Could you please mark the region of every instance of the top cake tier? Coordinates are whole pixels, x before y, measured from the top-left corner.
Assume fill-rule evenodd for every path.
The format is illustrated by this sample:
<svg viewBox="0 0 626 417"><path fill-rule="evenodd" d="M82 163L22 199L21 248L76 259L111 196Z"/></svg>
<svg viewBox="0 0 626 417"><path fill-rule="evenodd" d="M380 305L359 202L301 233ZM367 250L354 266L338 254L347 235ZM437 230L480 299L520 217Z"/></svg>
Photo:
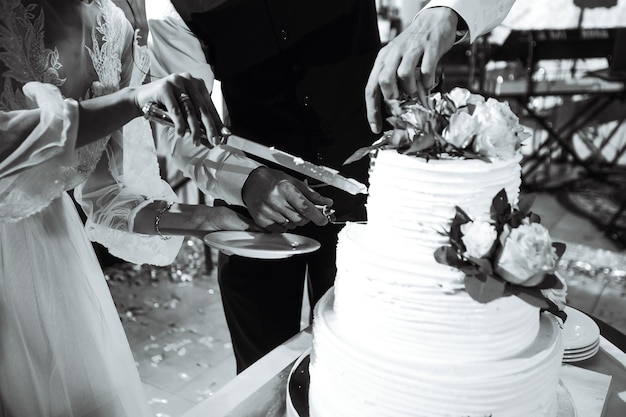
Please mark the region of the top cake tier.
<svg viewBox="0 0 626 417"><path fill-rule="evenodd" d="M447 240L441 233L448 228L455 214L455 206L460 206L473 220L488 220L492 199L502 189L506 190L509 202L515 204L518 199L521 176L520 156L505 160L495 160L490 163L475 159L432 159L428 161L424 159L400 154L394 150L379 150L373 158L367 207L368 219L368 229L377 236L379 243L385 239L396 242L400 239L407 239L432 254L434 250Z"/></svg>

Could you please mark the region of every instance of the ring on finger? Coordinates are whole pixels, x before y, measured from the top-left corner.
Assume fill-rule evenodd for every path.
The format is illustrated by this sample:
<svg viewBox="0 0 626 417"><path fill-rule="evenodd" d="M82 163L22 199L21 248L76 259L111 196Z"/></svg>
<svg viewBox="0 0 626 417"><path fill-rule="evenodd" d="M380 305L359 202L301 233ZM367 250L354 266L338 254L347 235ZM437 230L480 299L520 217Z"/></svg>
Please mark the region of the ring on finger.
<svg viewBox="0 0 626 417"><path fill-rule="evenodd" d="M179 100L182 102L189 100L190 100L190 95L185 92L181 92L179 96Z"/></svg>
<svg viewBox="0 0 626 417"><path fill-rule="evenodd" d="M283 227L287 227L290 222L290 220L289 219L285 219L281 224L280 222L280 226Z"/></svg>

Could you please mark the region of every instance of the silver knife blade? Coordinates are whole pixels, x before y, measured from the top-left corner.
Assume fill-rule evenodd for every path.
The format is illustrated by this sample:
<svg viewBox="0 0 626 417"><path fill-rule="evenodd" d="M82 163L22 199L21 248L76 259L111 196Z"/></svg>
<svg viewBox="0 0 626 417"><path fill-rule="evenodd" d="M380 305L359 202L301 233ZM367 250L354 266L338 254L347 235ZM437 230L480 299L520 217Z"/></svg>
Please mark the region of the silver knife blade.
<svg viewBox="0 0 626 417"><path fill-rule="evenodd" d="M232 134L224 137L220 145L226 148L235 149L247 153L289 169L311 178L340 189L354 195L359 194L367 194L367 186L354 179L343 176L336 170L329 167L314 164L301 158L279 150L272 147L268 147L247 139ZM145 118L154 122L172 127L173 123L167 112L154 103L150 103L142 109ZM205 134L203 134L201 142L206 146L211 146Z"/></svg>
<svg viewBox="0 0 626 417"><path fill-rule="evenodd" d="M360 194L367 194L367 187L354 179L345 177L336 170L329 167L314 164L303 159L272 147L268 147L247 139L234 135L228 135L222 146L239 150L256 156L263 159L304 175L308 177L343 190L353 195Z"/></svg>

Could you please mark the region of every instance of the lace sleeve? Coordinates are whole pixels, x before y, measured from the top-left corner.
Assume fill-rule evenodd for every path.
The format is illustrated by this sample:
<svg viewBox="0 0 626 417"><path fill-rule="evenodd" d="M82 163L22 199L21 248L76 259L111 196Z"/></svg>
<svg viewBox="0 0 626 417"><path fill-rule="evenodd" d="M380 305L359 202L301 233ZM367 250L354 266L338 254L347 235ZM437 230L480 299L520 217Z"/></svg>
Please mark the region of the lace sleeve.
<svg viewBox="0 0 626 417"><path fill-rule="evenodd" d="M134 263L148 263L156 265L167 265L175 259L184 239L181 235L166 241L155 235L143 235L131 232L135 215L140 208L155 200L177 201L177 197L169 185L160 178L155 148L149 124L145 119L135 119L121 131L115 132L109 141L105 153L86 183L75 189L75 197L83 208L87 216L86 229L89 238L106 246L113 255ZM130 70L139 72L132 76L133 82L141 83L147 68L142 68L139 63L148 64L143 57L135 56L134 65L124 67L123 79L127 80L132 77ZM136 54L146 53L135 41L133 48Z"/></svg>
<svg viewBox="0 0 626 417"><path fill-rule="evenodd" d="M167 265L174 260L182 244L183 237L175 237L169 240L164 240L155 235L144 235L131 232L136 212L147 204L156 200L177 201L177 197L167 183L160 179L154 146L151 146L151 139L137 135L127 136L123 140L121 132L116 132L110 139L105 154L86 183L76 188L74 195L87 215L86 230L89 238L104 245L113 255L131 262L141 264Z"/></svg>
<svg viewBox="0 0 626 417"><path fill-rule="evenodd" d="M76 161L75 145L78 115L78 107L76 101L70 99L64 100L58 88L51 85L37 82L24 84L23 90L29 110L19 110L0 113L0 139L11 151L3 152L3 157L0 161L0 221L17 221L27 217L43 209L63 192L73 186L71 173Z"/></svg>

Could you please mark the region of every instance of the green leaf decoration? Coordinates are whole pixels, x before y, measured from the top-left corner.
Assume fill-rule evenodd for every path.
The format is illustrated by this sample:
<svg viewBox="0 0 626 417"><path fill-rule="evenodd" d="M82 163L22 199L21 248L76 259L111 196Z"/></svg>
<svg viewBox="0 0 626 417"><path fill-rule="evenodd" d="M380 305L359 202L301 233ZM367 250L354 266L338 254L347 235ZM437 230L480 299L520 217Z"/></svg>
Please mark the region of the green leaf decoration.
<svg viewBox="0 0 626 417"><path fill-rule="evenodd" d="M516 228L520 226L521 225L523 220L523 219L527 217L520 211L514 210L510 217L510 218L508 222L512 228Z"/></svg>
<svg viewBox="0 0 626 417"><path fill-rule="evenodd" d="M427 134L420 136L415 140L411 144L405 153L411 155L417 154L422 151L431 147L435 144L435 137L431 134Z"/></svg>
<svg viewBox="0 0 626 417"><path fill-rule="evenodd" d="M557 289L561 289L563 288L563 284L559 278L555 275L550 273L548 273L544 275L544 279L538 284L533 288L544 289L552 288Z"/></svg>
<svg viewBox="0 0 626 417"><path fill-rule="evenodd" d="M435 260L439 263L446 265L452 266L458 268L464 264L462 260L454 248L447 246L442 246L437 249L434 253Z"/></svg>
<svg viewBox="0 0 626 417"><path fill-rule="evenodd" d="M483 258L475 259L477 258L471 258L470 260L477 265L479 269L483 274L488 275L493 275L493 268L490 260Z"/></svg>
<svg viewBox="0 0 626 417"><path fill-rule="evenodd" d="M460 266L456 267L462 272L468 276L478 276L483 275L483 273L478 266L475 265L471 263L463 262Z"/></svg>
<svg viewBox="0 0 626 417"><path fill-rule="evenodd" d="M507 223L511 215L511 209L505 189L501 189L496 195L493 199L492 202L490 215L493 220L496 221L496 229L499 231L504 223Z"/></svg>
<svg viewBox="0 0 626 417"><path fill-rule="evenodd" d="M566 245L562 243L558 242L553 242L552 245L553 249L554 247L556 252L557 258L557 260L561 258L565 252L566 248Z"/></svg>
<svg viewBox="0 0 626 417"><path fill-rule="evenodd" d="M488 157L478 153L476 153L467 149L460 149L456 147L454 148L459 149L460 154L464 157L468 159L476 159L481 160L487 163L492 163L491 159L488 158Z"/></svg>
<svg viewBox="0 0 626 417"><path fill-rule="evenodd" d="M465 247L462 241L462 233L460 229L461 225L462 225L471 221L470 217L459 207L457 205L456 209L456 213L451 225L449 235L451 244L457 247L460 251L464 252L466 248Z"/></svg>
<svg viewBox="0 0 626 417"><path fill-rule="evenodd" d="M503 188L496 194L492 200L492 206L495 211L499 214L506 213L510 211L510 207L508 201L508 197L505 189Z"/></svg>
<svg viewBox="0 0 626 417"><path fill-rule="evenodd" d="M389 141L390 135L384 135L383 137L370 146L361 148L356 151L348 158L344 161L343 165L347 165L361 159L367 155L371 152L381 148L389 144L391 142Z"/></svg>
<svg viewBox="0 0 626 417"><path fill-rule="evenodd" d="M447 246L443 246L438 248L437 248L434 253L434 257L437 262L441 264L448 265L449 265L447 258L447 254L448 250L453 248Z"/></svg>
<svg viewBox="0 0 626 417"><path fill-rule="evenodd" d="M557 309L553 311L551 310L548 311L561 319L562 321L564 324L567 319L567 313L566 313L563 311L558 309L558 307L555 308Z"/></svg>
<svg viewBox="0 0 626 417"><path fill-rule="evenodd" d="M541 219L540 216L534 213L530 213L529 216L528 216L531 223L541 223Z"/></svg>
<svg viewBox="0 0 626 417"><path fill-rule="evenodd" d="M469 276L466 276L464 281L466 290L473 299L481 303L486 303L499 298L505 295L506 285L504 281L498 279L493 276L479 275L473 275Z"/></svg>
<svg viewBox="0 0 626 417"><path fill-rule="evenodd" d="M469 222L472 221L471 217L460 207L459 206L455 206L455 210L456 214L454 219L453 222L460 222L460 224L464 224Z"/></svg>
<svg viewBox="0 0 626 417"><path fill-rule="evenodd" d="M546 311L547 311L560 318L561 318L562 322L565 323L567 319L567 313L566 313L562 310L560 310L558 306L550 300L546 300L550 306Z"/></svg>

